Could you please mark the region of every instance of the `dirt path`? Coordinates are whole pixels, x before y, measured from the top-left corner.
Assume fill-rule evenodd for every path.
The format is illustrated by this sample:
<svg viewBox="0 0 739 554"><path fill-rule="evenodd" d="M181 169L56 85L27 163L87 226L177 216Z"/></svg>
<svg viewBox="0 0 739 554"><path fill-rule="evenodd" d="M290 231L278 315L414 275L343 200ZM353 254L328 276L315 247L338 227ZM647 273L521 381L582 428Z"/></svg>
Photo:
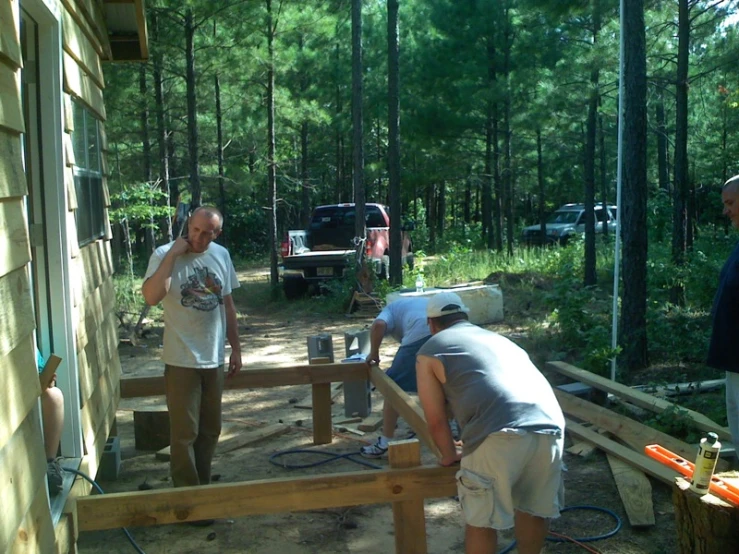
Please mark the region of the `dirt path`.
<svg viewBox="0 0 739 554"><path fill-rule="evenodd" d="M394 551L392 512L389 504L359 507L218 520L212 527L200 528L180 524L130 529L140 546L146 553L243 553L310 554L327 553L376 554ZM308 386L224 392L224 423L248 428L281 422L291 426L287 434L215 457L213 470L222 483L361 470L362 466L343 460L308 469L288 470L271 464L268 457L283 450L311 448L310 410L295 408L293 402L311 394ZM311 303L266 305L268 270L250 269L239 274L244 289L235 297L241 314L240 329L247 371L249 366L282 365L307 362L306 336L331 332L337 359L343 351L343 332L370 324L371 320L348 319L343 315L328 316L310 312ZM651 554L675 552L673 508L669 488L655 482L652 488L657 526L644 530L633 530L628 524L604 455L598 452L586 459L567 455L567 505L593 505L614 511L624 521L622 530L611 538L591 544L603 554ZM170 488L167 463L156 460L153 453L134 449L133 410L143 406L165 405L162 397L122 400L117 417L123 460L118 480L100 483L106 492L135 491L142 482L157 488ZM426 501L428 549L431 554L463 552L463 529L458 503L451 498ZM124 377L160 375L161 322L154 320L144 341L139 346L123 345L119 349ZM585 537L603 534L615 526L609 516L600 512L573 510L554 523L553 530L573 536ZM135 551L119 530L80 534L79 547L80 553L126 553ZM342 433L322 449L340 453L355 451L373 434L362 437ZM573 544L547 543L546 553L578 553L586 551ZM382 357L389 360L397 346L391 343L383 346ZM339 395L334 404L334 415L343 417L343 399ZM378 413L382 403L381 395L373 394L373 413ZM404 437L409 430L402 422L398 437ZM433 457L424 449L424 462L434 463ZM509 532L500 541L504 547L511 541ZM511 331L504 325L496 328L501 332ZM312 461L298 457L287 462ZM380 460L377 464L385 468L388 462Z"/></svg>

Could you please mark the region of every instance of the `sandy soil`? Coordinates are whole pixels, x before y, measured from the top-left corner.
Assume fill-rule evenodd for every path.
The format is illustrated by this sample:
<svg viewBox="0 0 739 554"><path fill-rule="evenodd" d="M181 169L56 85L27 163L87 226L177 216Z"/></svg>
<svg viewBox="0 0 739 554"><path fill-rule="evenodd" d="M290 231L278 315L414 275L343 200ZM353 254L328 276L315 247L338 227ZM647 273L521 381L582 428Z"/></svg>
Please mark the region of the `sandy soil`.
<svg viewBox="0 0 739 554"><path fill-rule="evenodd" d="M394 543L391 506L378 505L218 520L211 527L200 528L181 524L129 529L142 549L149 554L180 553L268 553L282 554L394 552ZM213 470L221 483L361 470L363 466L341 460L309 469L287 470L269 463L271 454L289 449L312 448L310 410L295 408L294 402L311 394L308 386L229 391L224 394L224 422L248 427L281 422L290 425L289 433L215 457ZM282 365L307 362L306 336L331 332L337 359L343 352L343 332L370 324L372 319L348 319L343 315L328 316L292 309L289 305L265 307L254 303L263 296L249 292L266 290L267 273L253 270L239 273L244 289L236 299L241 315L241 334L246 366ZM653 481L653 498L657 525L646 529L630 528L604 455L598 451L586 459L567 455L567 506L589 505L611 510L623 520L623 528L612 537L587 545L602 554L647 554L676 552L673 506L669 488ZM169 488L168 464L155 459L153 452L137 451L134 446L133 410L140 407L165 405L162 397L121 400L117 418L123 460L118 480L100 483L106 492L136 491L143 482L155 488ZM429 500L425 503L429 552L435 554L463 552L463 528L458 503L452 498ZM139 346L121 345L120 354L124 377L159 375L163 369L159 361L162 322L152 321L146 338ZM575 537L590 537L607 533L616 525L610 516L600 511L571 510L553 524L553 531ZM81 533L78 544L80 553L125 553L135 551L119 530ZM361 437L348 433L338 433L331 444L319 449L340 453L355 451L366 441L373 441L374 433ZM547 543L546 553L586 552L583 547L568 543ZM343 398L337 397L334 406L335 420L344 418ZM382 358L390 359L397 345L383 344ZM383 399L373 392L373 413L380 411ZM500 551L513 540L509 532L502 534ZM401 422L397 437L406 437L410 429ZM492 327L504 334L513 331L506 324ZM289 459L289 463L314 461L300 456ZM424 449L424 462L431 464L436 460ZM387 462L379 459L378 466L387 467Z"/></svg>

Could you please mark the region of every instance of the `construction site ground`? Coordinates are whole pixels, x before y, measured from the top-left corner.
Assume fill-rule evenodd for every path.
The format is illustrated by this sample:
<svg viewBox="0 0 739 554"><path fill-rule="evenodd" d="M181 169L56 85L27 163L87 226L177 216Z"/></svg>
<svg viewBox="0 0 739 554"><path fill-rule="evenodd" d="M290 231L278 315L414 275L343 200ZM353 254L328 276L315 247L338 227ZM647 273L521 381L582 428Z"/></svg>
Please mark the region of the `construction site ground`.
<svg viewBox="0 0 739 554"><path fill-rule="evenodd" d="M128 529L146 554L219 553L311 554L326 553L376 554L394 551L392 506L385 504L216 520L211 527L176 524ZM340 453L356 452L363 445L374 440L377 433L336 432L332 445L312 446L311 410L295 407L311 393L309 385L224 392L223 402L224 427L232 433L282 423L289 427L287 432L229 452L217 453L212 469L220 484L363 470L363 466L343 459L310 468L289 470L269 463L273 454L290 449L315 449ZM235 297L240 314L240 331L245 367L307 363L306 336L331 333L337 358L343 354L343 332L371 324L372 318L349 318L343 313L328 315L294 310L289 303L266 305L268 273L262 269L239 272L243 288ZM655 526L633 529L629 524L605 455L597 450L586 458L566 454L566 506L593 506L613 511L623 522L621 530L609 539L586 543L593 551L605 554L659 554L676 552L674 513L670 487L652 480ZM133 410L165 406L164 397L122 399L117 416L117 428L121 443L122 462L117 480L99 483L106 492L138 491L142 486L160 489L171 487L167 462L156 459L154 452L136 451L134 444ZM464 552L463 523L456 498L428 499L425 504L428 551L434 554ZM122 343L119 349L124 378L161 375L162 322L154 319L146 325L147 334L136 345ZM590 538L608 533L616 524L608 514L594 510L570 510L552 524L552 530L571 537ZM134 549L120 530L81 533L78 544L80 553L134 553ZM586 553L583 546L570 543L547 542L545 553ZM387 339L380 352L387 368L398 345ZM505 322L488 327L515 339L520 330ZM304 464L319 460L309 455L297 454L282 458L289 464ZM337 395L333 408L335 422L344 419L343 396ZM372 397L372 415L381 413L382 397L376 390ZM510 530L500 534L500 552L513 540ZM505 290L506 312L516 307L516 300ZM397 436L406 439L411 430L401 420ZM435 464L435 458L423 448L423 463ZM376 460L377 465L387 468L387 460ZM356 423L342 426L356 428Z"/></svg>

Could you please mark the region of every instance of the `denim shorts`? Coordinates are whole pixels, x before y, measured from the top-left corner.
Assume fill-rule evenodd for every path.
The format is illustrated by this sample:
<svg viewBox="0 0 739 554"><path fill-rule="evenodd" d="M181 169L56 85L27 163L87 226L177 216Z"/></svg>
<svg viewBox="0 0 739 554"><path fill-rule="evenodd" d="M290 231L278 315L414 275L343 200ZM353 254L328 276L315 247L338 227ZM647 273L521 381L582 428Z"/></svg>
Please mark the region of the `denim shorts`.
<svg viewBox="0 0 739 554"><path fill-rule="evenodd" d="M416 372L415 371L416 357L420 348L432 337L428 336L417 341L399 348L389 369L386 374L405 392L417 392Z"/></svg>
<svg viewBox="0 0 739 554"><path fill-rule="evenodd" d="M564 504L563 467L562 462L563 438L555 435L529 432L500 432L489 435L482 444L469 455L462 458L461 468L457 473L458 492L466 524L472 526L502 530L514 527L514 511L521 511L542 518L557 518Z"/></svg>

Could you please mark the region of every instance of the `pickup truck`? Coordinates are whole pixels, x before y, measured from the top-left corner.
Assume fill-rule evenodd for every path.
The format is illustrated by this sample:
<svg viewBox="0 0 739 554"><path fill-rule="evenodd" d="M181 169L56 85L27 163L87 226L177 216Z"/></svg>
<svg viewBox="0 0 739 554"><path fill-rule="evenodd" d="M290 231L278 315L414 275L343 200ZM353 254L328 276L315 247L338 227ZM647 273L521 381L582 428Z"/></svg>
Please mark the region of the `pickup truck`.
<svg viewBox="0 0 739 554"><path fill-rule="evenodd" d="M353 272L358 249L355 243L355 203L317 206L313 211L307 230L289 230L281 246L283 287L286 298L293 299L307 292L311 285L317 285L328 280L340 278L347 272ZM390 224L389 207L370 203L365 205L366 239L364 247L366 259L380 278L387 278L389 273L389 230ZM413 267L412 246L408 230L404 229L402 233L402 262Z"/></svg>

